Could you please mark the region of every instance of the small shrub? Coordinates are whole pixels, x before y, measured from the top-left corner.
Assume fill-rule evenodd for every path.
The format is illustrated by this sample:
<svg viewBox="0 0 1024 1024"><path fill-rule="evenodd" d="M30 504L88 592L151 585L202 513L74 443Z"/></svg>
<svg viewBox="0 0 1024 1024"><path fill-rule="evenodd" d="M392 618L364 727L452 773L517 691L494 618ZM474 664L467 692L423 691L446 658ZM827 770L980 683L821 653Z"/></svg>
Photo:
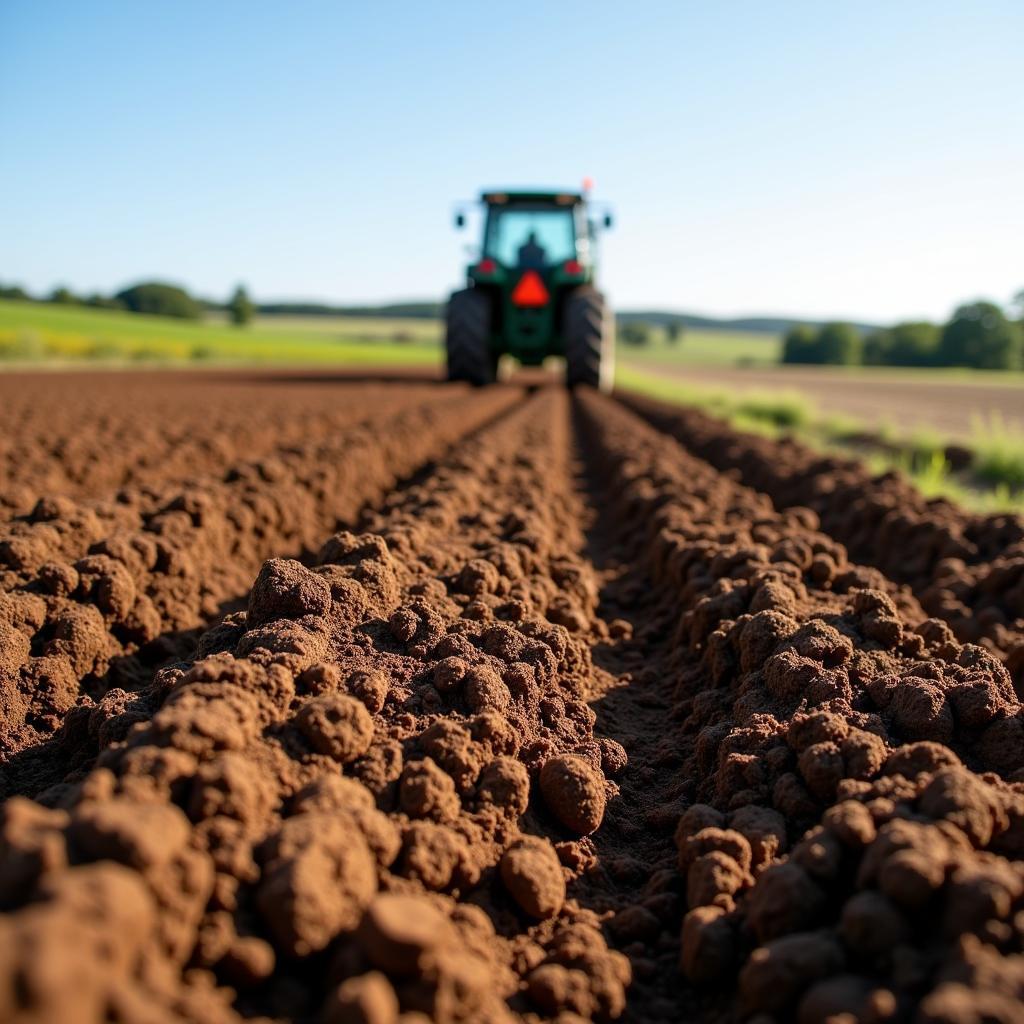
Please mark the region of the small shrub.
<svg viewBox="0 0 1024 1024"><path fill-rule="evenodd" d="M972 446L974 453L973 470L979 478L995 486L1004 486L1013 491L1024 490L1024 431L1008 424L997 413L985 420L976 420L972 434Z"/></svg>
<svg viewBox="0 0 1024 1024"><path fill-rule="evenodd" d="M751 394L738 399L735 408L735 413L747 419L763 421L783 429L793 429L805 426L812 420L813 408L811 402L800 394Z"/></svg>
<svg viewBox="0 0 1024 1024"><path fill-rule="evenodd" d="M182 288L158 282L149 282L136 285L119 292L114 298L131 312L161 315L186 319L199 319L202 315L202 306Z"/></svg>
<svg viewBox="0 0 1024 1024"><path fill-rule="evenodd" d="M40 334L34 330L26 329L13 334L0 338L0 358L10 361L31 361L44 358L48 353L48 347Z"/></svg>
<svg viewBox="0 0 1024 1024"><path fill-rule="evenodd" d="M638 347L648 345L651 340L652 331L650 325L644 322L630 322L621 326L618 331L618 340L627 345Z"/></svg>
<svg viewBox="0 0 1024 1024"><path fill-rule="evenodd" d="M918 427L907 437L904 443L904 448L908 455L914 468L927 469L934 466L936 458L946 462L946 441L938 432L924 427Z"/></svg>
<svg viewBox="0 0 1024 1024"><path fill-rule="evenodd" d="M838 443L850 442L865 437L869 430L862 421L856 418L841 414L833 413L822 418L818 425L822 435L826 440Z"/></svg>
<svg viewBox="0 0 1024 1024"><path fill-rule="evenodd" d="M125 353L122 347L113 342L103 339L99 339L89 346L85 353L86 358L94 360L107 361L120 359L124 358Z"/></svg>
<svg viewBox="0 0 1024 1024"><path fill-rule="evenodd" d="M80 300L65 286L57 286L51 293L47 301L54 304L65 305L73 305L80 304Z"/></svg>
<svg viewBox="0 0 1024 1024"><path fill-rule="evenodd" d="M244 286L239 284L228 303L228 310L231 322L236 326L247 326L252 320L255 313L255 308Z"/></svg>
<svg viewBox="0 0 1024 1024"><path fill-rule="evenodd" d="M926 496L941 494L949 476L950 468L943 452L934 450L930 455L915 463L912 459L911 466L911 477Z"/></svg>

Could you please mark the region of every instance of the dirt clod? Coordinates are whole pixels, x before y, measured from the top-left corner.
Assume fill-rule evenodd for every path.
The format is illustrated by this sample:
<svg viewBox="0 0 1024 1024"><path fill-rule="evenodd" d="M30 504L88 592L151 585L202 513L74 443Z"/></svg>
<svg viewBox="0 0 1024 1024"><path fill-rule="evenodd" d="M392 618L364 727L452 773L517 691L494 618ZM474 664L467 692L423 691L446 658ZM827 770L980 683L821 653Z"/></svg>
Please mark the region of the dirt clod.
<svg viewBox="0 0 1024 1024"><path fill-rule="evenodd" d="M581 835L586 835L596 830L600 825L605 811L605 794L603 780L585 760L572 755L562 755L548 759L540 770L540 788L546 802L551 811L565 827Z"/></svg>

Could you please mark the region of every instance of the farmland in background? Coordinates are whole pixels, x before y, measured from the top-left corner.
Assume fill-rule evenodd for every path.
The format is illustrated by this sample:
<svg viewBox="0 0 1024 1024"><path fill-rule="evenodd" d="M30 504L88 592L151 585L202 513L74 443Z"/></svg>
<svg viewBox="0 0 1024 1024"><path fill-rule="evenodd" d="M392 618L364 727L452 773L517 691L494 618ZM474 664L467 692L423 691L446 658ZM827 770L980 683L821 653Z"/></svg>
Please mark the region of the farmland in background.
<svg viewBox="0 0 1024 1024"><path fill-rule="evenodd" d="M1024 373L939 369L794 366L779 363L781 337L772 333L690 327L674 342L661 327L652 327L646 345L619 344L619 385L710 409L738 424L777 431L795 429L812 441L855 449L880 469L897 468L911 476L928 493L952 494L975 507L1019 507L1024 455ZM210 312L201 322L75 306L0 300L0 366L265 365L412 368L441 371L443 326L434 318L261 314L242 330L230 324L224 313ZM951 474L945 450L953 443L967 448L980 471Z"/></svg>
<svg viewBox="0 0 1024 1024"><path fill-rule="evenodd" d="M243 330L230 325L224 313L211 312L200 322L76 306L0 300L0 358L10 361L87 360L110 362L142 360L171 361L207 360L306 363L441 364L442 321L430 318L260 314ZM641 348L621 347L622 358L643 365L664 362L676 366L705 365L713 366L766 365L778 360L781 345L778 334L694 328L688 330L680 344L670 344L661 330L653 330L650 344Z"/></svg>
<svg viewBox="0 0 1024 1024"><path fill-rule="evenodd" d="M428 320L328 317L262 316L244 331L228 324L222 315L213 315L201 322L125 312L0 300L0 359L10 366L18 362L95 362L104 364L141 361L164 362L229 362L360 365L440 365L440 323Z"/></svg>
<svg viewBox="0 0 1024 1024"><path fill-rule="evenodd" d="M997 415L1008 425L1024 428L1024 372L980 371L965 369L918 369L887 367L848 367L710 363L664 358L638 358L630 351L619 350L620 366L672 381L688 389L704 388L743 395L750 392L783 392L799 394L834 414L855 418L876 430L889 429L905 432L922 428L940 431L953 439L965 439L973 433L977 419Z"/></svg>
<svg viewBox="0 0 1024 1024"><path fill-rule="evenodd" d="M1022 511L1024 500L1024 375L960 370L922 372L889 368L853 371L832 367L786 367L731 369L723 367L639 367L628 363L619 365L615 386L685 406L701 409L742 430L774 437L792 435L819 450L843 452L863 460L874 472L898 471L928 497L948 497L979 511Z"/></svg>
<svg viewBox="0 0 1024 1024"><path fill-rule="evenodd" d="M777 363L781 355L781 335L776 333L702 328L686 328L678 341L672 342L664 330L651 327L649 343L642 345L631 345L620 342L618 349L618 360L641 366L725 366L750 365L765 366Z"/></svg>

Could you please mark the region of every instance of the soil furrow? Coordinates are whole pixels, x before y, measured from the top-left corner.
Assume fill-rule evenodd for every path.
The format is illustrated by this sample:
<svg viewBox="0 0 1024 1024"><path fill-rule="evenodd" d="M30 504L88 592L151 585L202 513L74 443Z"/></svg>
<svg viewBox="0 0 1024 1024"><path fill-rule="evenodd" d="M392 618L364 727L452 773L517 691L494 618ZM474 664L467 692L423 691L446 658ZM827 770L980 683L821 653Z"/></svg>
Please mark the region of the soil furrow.
<svg viewBox="0 0 1024 1024"><path fill-rule="evenodd" d="M1023 962L1015 909L1024 893L1020 839L1024 813L1021 707L1004 667L983 648L958 644L940 621L909 622L884 591L872 588L831 539L810 530L798 510L777 514L759 497L673 445L611 401L592 394L581 401L587 426L601 453L621 517L631 517L653 581L675 591L677 608L673 749L680 765L675 837L684 906L680 952L681 970L696 989L709 992L728 1016L770 1015L775 1019L821 1020L842 1009L859 1019L953 1020L960 1006L991 1006L1002 1021ZM981 893L1004 884L998 908Z"/></svg>
<svg viewBox="0 0 1024 1024"><path fill-rule="evenodd" d="M683 760L673 734L673 675L676 669L672 639L679 613L673 589L653 586L641 555L645 542L632 520L619 514L617 497L618 479L607 471L609 453L595 438L576 402L575 427L579 491L587 533L585 553L600 584L598 611L604 630L592 640L595 687L590 703L597 716L595 733L623 745L629 762L617 778L621 794L609 803L603 825L594 836L597 861L576 887L581 902L603 914L605 932L614 946L630 957L633 976L623 1020L630 1021L697 1019L704 1001L679 974L679 927L684 907L673 834L687 782L679 771Z"/></svg>
<svg viewBox="0 0 1024 1024"><path fill-rule="evenodd" d="M193 629L220 616L226 602L245 595L249 578L264 558L277 553L297 554L316 547L337 522L351 522L365 503L379 501L401 478L441 454L458 439L517 400L520 392L509 388L479 395L464 393L456 404L432 399L329 438L278 452L274 457L236 464L219 480L202 480L169 494L150 514L126 513L120 506L108 518L102 508L60 499L39 502L31 515L10 525L0 544L0 631L4 644L0 675L4 681L0 739L7 755L35 745L53 733L82 696L97 698L111 688L131 692L143 685L157 664L188 653L194 642Z"/></svg>
<svg viewBox="0 0 1024 1024"><path fill-rule="evenodd" d="M980 644L1003 656L1018 687L1024 686L1024 521L1013 515L974 515L942 499L926 500L895 473L873 477L858 461L817 453L793 440L774 441L735 430L697 410L685 410L634 395L624 395L623 403L720 470L738 471L745 483L769 495L778 507L804 506L813 510L823 530L843 543L857 560L877 567L896 581L910 584L925 610L949 623L960 641Z"/></svg>

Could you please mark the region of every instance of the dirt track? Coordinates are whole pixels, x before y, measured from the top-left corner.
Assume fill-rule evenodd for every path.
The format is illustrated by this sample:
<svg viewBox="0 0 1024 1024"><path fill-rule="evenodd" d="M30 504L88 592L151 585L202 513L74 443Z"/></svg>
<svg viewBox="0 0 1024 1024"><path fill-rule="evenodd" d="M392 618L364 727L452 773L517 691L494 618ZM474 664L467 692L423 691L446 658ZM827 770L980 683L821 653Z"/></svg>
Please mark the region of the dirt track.
<svg viewBox="0 0 1024 1024"><path fill-rule="evenodd" d="M0 462L0 744L4 757L0 854L0 1019L15 1021L510 1021L1017 1022L1024 995L1024 523L979 518L792 445L741 436L704 417L642 400L508 385L481 392L433 384L138 377L0 381L6 419Z"/></svg>
<svg viewBox="0 0 1024 1024"><path fill-rule="evenodd" d="M937 431L950 439L971 441L978 421L985 423L995 415L1008 427L1024 430L1024 390L1019 375L1008 375L1011 382L1000 382L994 372L981 380L945 378L934 371L863 371L829 367L782 365L767 367L687 366L638 362L635 369L675 377L683 384L698 384L736 393L778 391L801 392L813 400L822 413L838 413L862 421L867 427L893 424L904 433L920 428Z"/></svg>

